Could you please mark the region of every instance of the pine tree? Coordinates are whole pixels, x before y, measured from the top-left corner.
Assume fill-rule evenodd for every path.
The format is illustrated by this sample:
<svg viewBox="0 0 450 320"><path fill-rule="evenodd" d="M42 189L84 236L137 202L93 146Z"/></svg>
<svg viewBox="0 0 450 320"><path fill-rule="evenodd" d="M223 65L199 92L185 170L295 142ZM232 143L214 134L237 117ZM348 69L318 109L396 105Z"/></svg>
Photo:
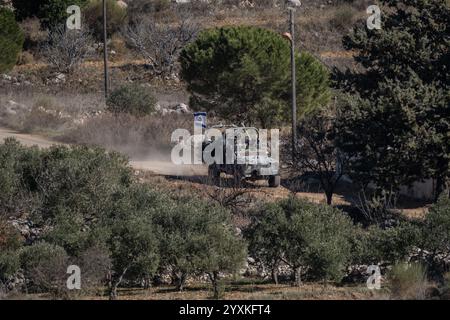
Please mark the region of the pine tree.
<svg viewBox="0 0 450 320"><path fill-rule="evenodd" d="M440 193L448 185L450 173L450 54L450 5L444 0L404 0L400 1L384 0L384 11L381 30L368 30L365 24L357 25L351 34L343 39L346 49L358 52L354 60L364 68L364 72L350 72L338 75L338 86L350 95L343 101L342 116L339 122L340 128L339 147L351 156L351 174L364 184L374 182L380 189L397 190L401 185L428 178L434 178L437 182L436 194Z"/></svg>
<svg viewBox="0 0 450 320"><path fill-rule="evenodd" d="M18 56L21 51L23 45L24 39L24 35L22 31L15 20L13 12L11 10L4 8L0 8L0 73L6 72L10 70L15 64L17 62Z"/></svg>

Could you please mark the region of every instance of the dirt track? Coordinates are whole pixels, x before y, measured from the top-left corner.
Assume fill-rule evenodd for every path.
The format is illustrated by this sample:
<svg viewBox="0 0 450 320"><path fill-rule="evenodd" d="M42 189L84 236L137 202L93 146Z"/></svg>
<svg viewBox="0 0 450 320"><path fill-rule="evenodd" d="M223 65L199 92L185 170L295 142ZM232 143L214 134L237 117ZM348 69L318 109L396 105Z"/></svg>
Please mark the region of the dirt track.
<svg viewBox="0 0 450 320"><path fill-rule="evenodd" d="M25 134L19 133L13 130L2 128L0 126L0 142L2 143L5 138L12 137L16 138L18 141L24 145L28 146L32 146L37 145L38 147L45 148L52 146L50 145L58 144L45 138L34 135Z"/></svg>
<svg viewBox="0 0 450 320"><path fill-rule="evenodd" d="M137 170L147 170L159 175L193 176L207 175L207 170L204 166L184 165L174 165L168 158L166 161L162 160L136 159L132 157L130 159L130 165ZM4 139L8 137L15 137L21 144L28 146L37 146L41 148L47 148L54 144L62 144L37 135L23 134L16 131L0 127L0 142L3 142Z"/></svg>

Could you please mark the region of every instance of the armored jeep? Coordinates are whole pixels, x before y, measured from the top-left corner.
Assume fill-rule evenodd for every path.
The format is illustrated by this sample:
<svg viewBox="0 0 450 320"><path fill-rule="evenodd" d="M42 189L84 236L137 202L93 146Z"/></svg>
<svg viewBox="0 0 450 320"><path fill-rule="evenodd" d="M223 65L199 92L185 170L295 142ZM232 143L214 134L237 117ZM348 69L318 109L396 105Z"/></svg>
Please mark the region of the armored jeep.
<svg viewBox="0 0 450 320"><path fill-rule="evenodd" d="M262 152L258 149L260 146L260 133L258 129L251 127L221 126L211 127L220 130L222 134L223 154L223 160L218 163L214 162L208 166L208 173L210 178L217 182L220 180L221 173L232 175L236 184L240 184L243 179L253 180L268 180L269 187L278 187L280 184L279 165L278 161L268 155L268 152ZM204 141L203 149L212 142L213 141ZM229 161L230 153L234 153L232 162ZM232 133L233 137L227 137Z"/></svg>

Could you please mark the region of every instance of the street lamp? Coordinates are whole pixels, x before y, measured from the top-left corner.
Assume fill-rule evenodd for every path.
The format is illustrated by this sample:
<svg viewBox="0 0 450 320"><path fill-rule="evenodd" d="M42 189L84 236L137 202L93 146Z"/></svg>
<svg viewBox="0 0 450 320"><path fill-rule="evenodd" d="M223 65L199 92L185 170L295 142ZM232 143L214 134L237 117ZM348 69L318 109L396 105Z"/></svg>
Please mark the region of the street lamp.
<svg viewBox="0 0 450 320"><path fill-rule="evenodd" d="M104 57L104 82L105 96L107 99L109 92L109 82L108 67L108 63L107 42L107 9L106 0L103 0L103 39L104 47L103 45Z"/></svg>
<svg viewBox="0 0 450 320"><path fill-rule="evenodd" d="M292 97L292 159L295 163L296 152L297 138L297 114L296 91L296 76L295 53L295 33L294 14L297 7L301 6L300 0L287 0L286 2L289 13L290 29L290 33L284 33L283 37L287 38L290 42L291 48L291 75Z"/></svg>

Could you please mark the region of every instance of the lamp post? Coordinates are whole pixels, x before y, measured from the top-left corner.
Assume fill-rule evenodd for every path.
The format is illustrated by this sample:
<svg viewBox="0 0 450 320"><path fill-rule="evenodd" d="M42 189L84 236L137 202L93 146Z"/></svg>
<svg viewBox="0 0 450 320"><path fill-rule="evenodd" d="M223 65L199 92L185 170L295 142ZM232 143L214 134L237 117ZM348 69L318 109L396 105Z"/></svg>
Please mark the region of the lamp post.
<svg viewBox="0 0 450 320"><path fill-rule="evenodd" d="M297 114L296 75L295 49L295 31L294 14L296 10L295 8L300 6L301 2L298 0L288 0L287 3L289 14L289 33L285 33L282 35L290 41L291 49L291 83L292 91L291 95L292 111L292 159L294 163L296 156L297 134Z"/></svg>
<svg viewBox="0 0 450 320"><path fill-rule="evenodd" d="M109 83L108 66L108 62L107 41L107 11L106 0L103 0L103 39L104 47L103 45L104 57L104 82L105 98L107 98L109 93Z"/></svg>
<svg viewBox="0 0 450 320"><path fill-rule="evenodd" d="M296 90L296 74L295 51L295 37L294 16L295 8L290 7L289 10L290 19L291 49L291 70L292 102L292 159L294 163L296 156L297 134L297 127L296 129L297 121L297 113Z"/></svg>

